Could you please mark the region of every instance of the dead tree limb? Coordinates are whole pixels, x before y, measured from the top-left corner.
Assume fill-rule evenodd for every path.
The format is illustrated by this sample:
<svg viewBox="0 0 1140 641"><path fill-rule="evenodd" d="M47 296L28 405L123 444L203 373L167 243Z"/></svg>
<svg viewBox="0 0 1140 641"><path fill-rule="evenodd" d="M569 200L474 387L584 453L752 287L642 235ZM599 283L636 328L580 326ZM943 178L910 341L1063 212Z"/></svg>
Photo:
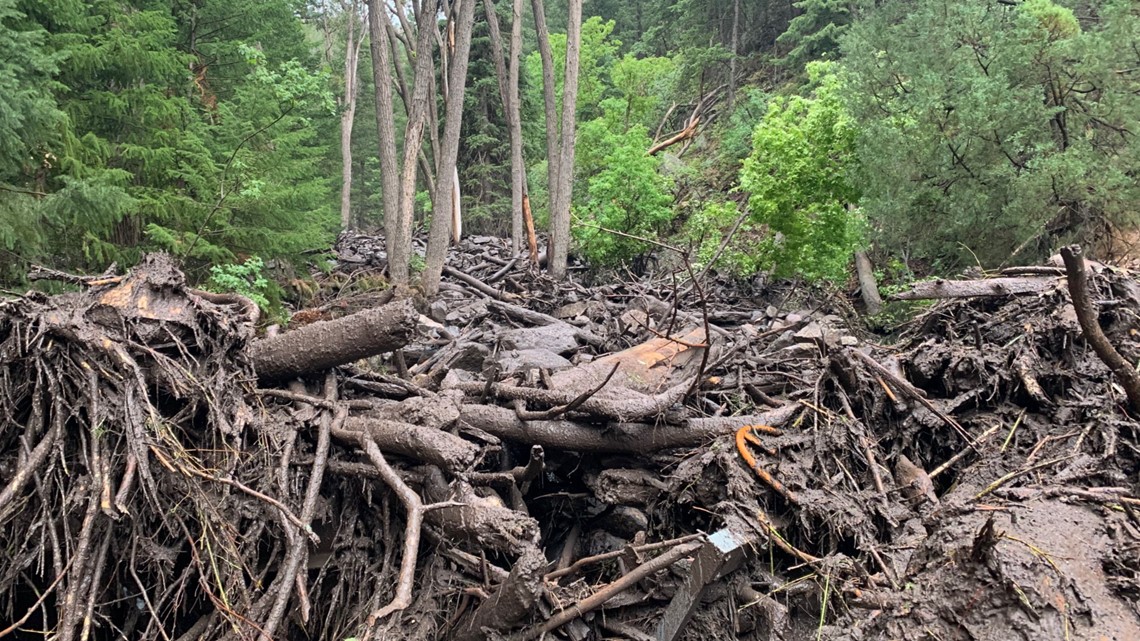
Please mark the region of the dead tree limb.
<svg viewBox="0 0 1140 641"><path fill-rule="evenodd" d="M419 316L409 298L333 320L318 322L254 343L251 349L251 356L260 381L277 381L353 362L360 359L395 350L407 344L414 333Z"/></svg>
<svg viewBox="0 0 1140 641"><path fill-rule="evenodd" d="M1058 281L1054 278L1044 277L1011 277L970 280L948 280L940 279L914 284L910 290L890 296L894 300L915 300L1004 296L1041 292L1056 286Z"/></svg>
<svg viewBox="0 0 1140 641"><path fill-rule="evenodd" d="M974 451L978 452L976 443L957 421L935 406L931 401L926 398L910 383L876 361L868 355L858 350L851 348L847 348L848 352L855 356L880 376L890 381L894 386L930 411L959 434Z"/></svg>
<svg viewBox="0 0 1140 641"><path fill-rule="evenodd" d="M397 495L407 511L404 544L395 596L390 603L370 614L367 623L368 633L365 637L370 638L377 622L393 613L407 608L412 602L412 591L425 506L418 495L405 483L386 460L376 443L369 436L365 435L360 438L368 458L376 467L385 482Z"/></svg>
<svg viewBox="0 0 1140 641"><path fill-rule="evenodd" d="M696 541L680 545L646 563L641 564L622 577L600 589L593 594L558 612L541 625L526 630L517 637L521 641L528 641L550 632L575 619L602 606L607 601L631 587L643 579L695 553L703 546L703 542Z"/></svg>
<svg viewBox="0 0 1140 641"><path fill-rule="evenodd" d="M1069 291L1076 314L1086 340L1090 344L1097 355L1116 376L1125 390L1132 413L1140 413L1140 374L1126 361L1109 341L1099 324L1098 315L1089 295L1087 282L1088 278L1082 251L1079 245L1071 245L1061 249L1061 255L1066 267Z"/></svg>
<svg viewBox="0 0 1140 641"><path fill-rule="evenodd" d="M382 451L409 457L432 464L449 471L459 471L468 468L476 459L479 449L476 445L442 430L403 422L363 417L352 417L345 422L344 429L335 430L332 435L340 440L356 443L364 436L382 447Z"/></svg>
<svg viewBox="0 0 1140 641"><path fill-rule="evenodd" d="M883 302L879 292L871 261L865 251L856 251L855 256L855 265L861 293L866 309L866 313L872 316L877 314L881 311Z"/></svg>
<svg viewBox="0 0 1140 641"><path fill-rule="evenodd" d="M505 581L499 585L490 598L484 601L454 637L458 641L481 641L489 636L485 630L506 630L529 614L534 604L542 593L543 587L542 572L546 565L546 558L537 546L527 546L515 564Z"/></svg>
<svg viewBox="0 0 1140 641"><path fill-rule="evenodd" d="M488 384L480 382L457 383L455 388L472 395L479 395L488 392L497 397L512 400L521 400L560 406L568 406L573 403L579 403L577 410L600 417L621 421L636 421L659 414L682 399L691 386L691 381L675 385L658 394L652 395L640 394L630 391L628 397L616 398L601 398L593 395L582 400L559 391L494 383Z"/></svg>
<svg viewBox="0 0 1140 641"><path fill-rule="evenodd" d="M801 410L800 406L790 403L782 407L757 415L722 418L708 418L690 419L683 425L655 425L647 423L609 423L603 430L597 426L565 420L543 421L523 421L518 419L513 410L496 406L467 404L461 406L461 421L505 440L541 445L547 448L598 453L649 453L665 449L699 446L719 436L730 434L742 425L751 424L783 425Z"/></svg>

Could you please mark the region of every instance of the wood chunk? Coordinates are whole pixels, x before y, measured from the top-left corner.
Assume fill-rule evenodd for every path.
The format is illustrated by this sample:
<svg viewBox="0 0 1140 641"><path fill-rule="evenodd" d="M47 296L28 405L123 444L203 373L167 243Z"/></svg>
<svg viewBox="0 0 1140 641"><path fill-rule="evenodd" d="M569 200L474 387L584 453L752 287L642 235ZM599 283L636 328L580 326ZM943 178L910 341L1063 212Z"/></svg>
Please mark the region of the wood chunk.
<svg viewBox="0 0 1140 641"><path fill-rule="evenodd" d="M409 298L330 321L316 322L301 328L255 342L249 350L259 379L263 382L273 382L327 369L398 349L410 341L417 326L418 314Z"/></svg>

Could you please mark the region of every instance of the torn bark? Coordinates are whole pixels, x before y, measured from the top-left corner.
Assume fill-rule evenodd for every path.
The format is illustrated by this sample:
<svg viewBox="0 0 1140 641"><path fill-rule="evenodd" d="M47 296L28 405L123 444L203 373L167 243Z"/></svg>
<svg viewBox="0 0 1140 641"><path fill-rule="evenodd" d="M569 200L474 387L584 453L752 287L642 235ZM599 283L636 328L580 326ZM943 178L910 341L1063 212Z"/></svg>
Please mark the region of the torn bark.
<svg viewBox="0 0 1140 641"><path fill-rule="evenodd" d="M1060 249L1066 267L1068 284L1073 306L1085 337L1098 356L1119 379L1126 392L1133 413L1140 413L1140 374L1126 361L1109 341L1099 324L1098 314L1088 293L1087 276L1084 259L1079 245L1071 245Z"/></svg>
<svg viewBox="0 0 1140 641"><path fill-rule="evenodd" d="M254 343L249 351L260 381L277 381L326 369L397 349L407 344L413 335L419 316L410 300L406 299L333 320L319 322Z"/></svg>

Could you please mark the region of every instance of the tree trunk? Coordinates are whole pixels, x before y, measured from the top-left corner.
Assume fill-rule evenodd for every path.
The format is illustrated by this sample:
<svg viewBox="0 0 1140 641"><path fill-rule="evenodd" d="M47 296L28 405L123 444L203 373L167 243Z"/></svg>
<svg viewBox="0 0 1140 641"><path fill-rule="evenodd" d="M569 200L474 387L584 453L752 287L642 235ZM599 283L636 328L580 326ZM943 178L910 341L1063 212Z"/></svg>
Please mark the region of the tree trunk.
<svg viewBox="0 0 1140 641"><path fill-rule="evenodd" d="M856 270L861 293L868 315L875 315L881 311L883 303L874 274L872 265L865 251L856 251L855 256Z"/></svg>
<svg viewBox="0 0 1140 641"><path fill-rule="evenodd" d="M727 96L728 114L732 112L735 103L736 83L737 60L739 45L740 0L733 0L733 15L731 31L731 53L729 69L729 76L727 85Z"/></svg>
<svg viewBox="0 0 1140 641"><path fill-rule="evenodd" d="M317 322L289 332L255 342L249 351L259 379L264 382L280 381L311 372L317 372L403 347L412 338L419 316L409 298L330 321Z"/></svg>
<svg viewBox="0 0 1140 641"><path fill-rule="evenodd" d="M511 41L508 65L508 96L510 105L508 117L508 123L511 128L510 135L512 175L512 241L516 252L521 250L526 214L524 210L524 201L528 200L526 172L526 168L523 151L523 140L521 126L519 79L522 42L522 0L513 0ZM533 228L529 235L533 236Z"/></svg>
<svg viewBox="0 0 1140 641"><path fill-rule="evenodd" d="M368 15L375 94L383 209L388 249L389 272L394 280L397 273L393 265L394 261L391 231L399 213L399 188L394 111L389 73L392 63L389 56L388 32L380 25L388 20L380 0L368 0ZM405 253L403 278L406 282L406 267L407 257Z"/></svg>
<svg viewBox="0 0 1140 641"><path fill-rule="evenodd" d="M570 209L572 196L575 137L575 124L581 30L582 0L568 0L567 47L563 93L561 137L557 197L551 210L552 248L549 265L550 273L557 278L565 276L570 236Z"/></svg>
<svg viewBox="0 0 1140 641"><path fill-rule="evenodd" d="M521 0L513 0L513 11L509 66L504 60L500 27L493 0L484 0L491 38L492 54L494 58L501 98L509 132L511 152L511 184L512 206L511 233L513 252L521 252L523 240L523 197L525 186L525 168L523 164L520 115L518 104L519 51L521 47Z"/></svg>
<svg viewBox="0 0 1140 641"><path fill-rule="evenodd" d="M414 209L414 200L417 170L416 161L422 145L430 99L429 92L434 86L432 54L432 39L435 28L436 4L433 0L425 0L420 9L417 26L416 55L411 104L404 139L403 159L400 178L398 215L390 219L386 217L386 241L390 275L394 284L405 284L409 282L410 274L409 270ZM437 190L439 184L448 184L447 180L437 180Z"/></svg>
<svg viewBox="0 0 1140 641"><path fill-rule="evenodd" d="M457 22L454 26L455 42L450 68L446 69L448 93L445 109L444 132L441 142L436 174L438 178L432 204L433 213L422 282L425 295L429 297L436 295L445 261L451 224L451 214L456 196L454 185L442 177L455 174L459 145L467 71L476 0L460 0L455 13Z"/></svg>
<svg viewBox="0 0 1140 641"><path fill-rule="evenodd" d="M352 226L351 205L351 195L353 172L351 140L359 88L358 66L360 49L364 39L359 19L359 12L356 0L352 0L347 7L347 27L345 61L345 82L344 111L341 118L341 147L342 169L341 212L341 229L348 229Z"/></svg>
<svg viewBox="0 0 1140 641"><path fill-rule="evenodd" d="M552 212L560 181L558 175L560 154L553 60L545 18L544 6L542 0L531 0L535 25L536 35L542 66L545 123L546 131L547 183L548 187L547 202L548 211Z"/></svg>

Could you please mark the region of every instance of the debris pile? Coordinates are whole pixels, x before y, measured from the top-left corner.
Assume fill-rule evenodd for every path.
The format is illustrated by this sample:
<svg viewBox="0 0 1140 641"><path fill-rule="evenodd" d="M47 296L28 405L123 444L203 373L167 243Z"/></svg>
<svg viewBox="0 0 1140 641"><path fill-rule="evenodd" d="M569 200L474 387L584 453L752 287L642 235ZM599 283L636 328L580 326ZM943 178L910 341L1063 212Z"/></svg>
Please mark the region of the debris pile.
<svg viewBox="0 0 1140 641"><path fill-rule="evenodd" d="M944 298L911 323L899 342L881 346L833 301L796 300L795 291L685 287L683 275L587 287L549 280L500 240L475 238L453 251L440 297L430 302L389 290L349 300L343 289L313 302L319 313L274 336L255 339L256 311L242 298L194 291L165 257L152 256L125 276L73 277L80 291L55 297L31 294L1 306L0 459L0 634L54 630L58 638L221 638L601 639L871 639L1140 638L1140 428L1119 381L1086 342L1061 266L1002 276L1018 286L944 281L904 296ZM1140 284L1131 272L1097 266L1087 278L1100 325L1126 362L1140 360ZM383 267L382 240L357 235L337 246L343 281Z"/></svg>

